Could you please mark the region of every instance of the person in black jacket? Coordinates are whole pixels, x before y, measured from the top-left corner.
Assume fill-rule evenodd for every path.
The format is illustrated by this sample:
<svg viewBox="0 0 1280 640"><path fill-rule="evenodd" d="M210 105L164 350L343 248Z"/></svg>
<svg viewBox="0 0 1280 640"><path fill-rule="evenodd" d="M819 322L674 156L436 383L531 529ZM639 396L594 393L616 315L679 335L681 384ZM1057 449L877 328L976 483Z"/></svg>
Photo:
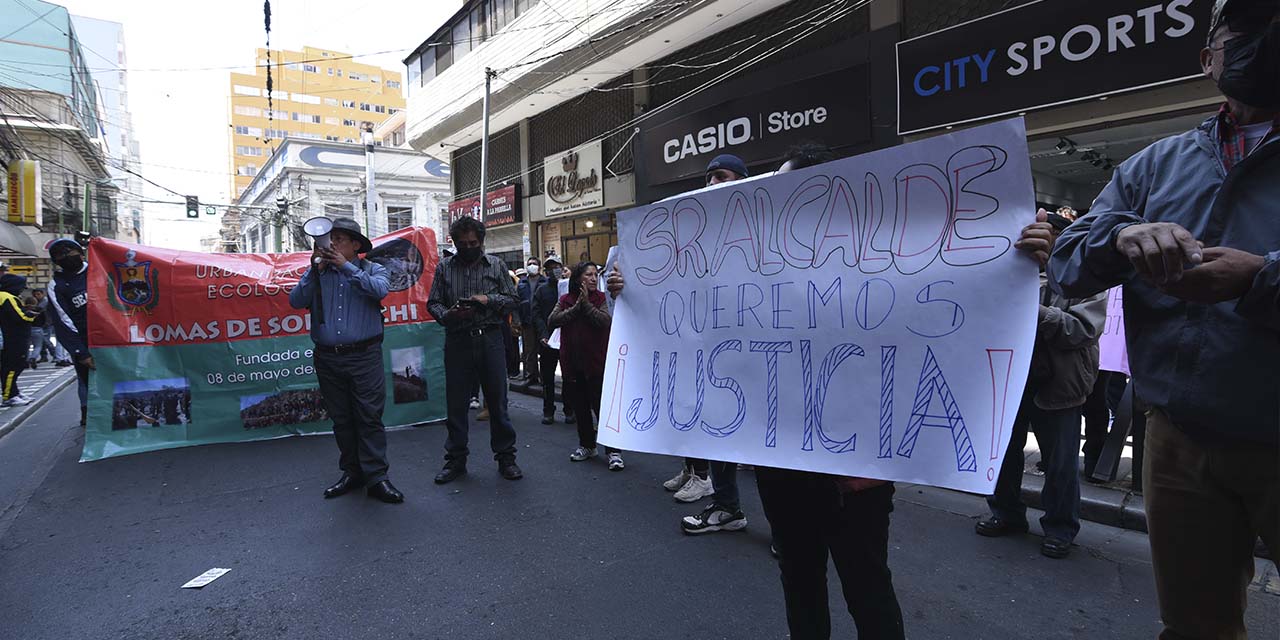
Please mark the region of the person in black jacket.
<svg viewBox="0 0 1280 640"><path fill-rule="evenodd" d="M536 334L533 338L538 341L539 376L543 389L543 415L542 424L553 424L555 411L555 373L560 351L547 346L552 330L548 324L548 318L559 302L559 289L558 280L562 266L559 260L553 256L546 259L541 267L546 276L533 292L531 303L531 321ZM567 402L563 402L565 416L571 415Z"/></svg>
<svg viewBox="0 0 1280 640"><path fill-rule="evenodd" d="M59 343L69 354L74 364L78 379L78 392L81 408L81 426L85 426L87 410L88 374L95 366L87 345L87 263L84 259L84 249L76 242L68 238L58 238L46 246L57 269L48 288L51 310L55 314L54 325Z"/></svg>
<svg viewBox="0 0 1280 640"><path fill-rule="evenodd" d="M29 404L31 400L19 394L18 378L27 366L27 356L30 343L31 327L38 317L28 314L18 297L26 288L26 277L6 273L0 277L0 330L3 334L4 344L0 351L0 383L3 389L3 399L0 406L9 407Z"/></svg>

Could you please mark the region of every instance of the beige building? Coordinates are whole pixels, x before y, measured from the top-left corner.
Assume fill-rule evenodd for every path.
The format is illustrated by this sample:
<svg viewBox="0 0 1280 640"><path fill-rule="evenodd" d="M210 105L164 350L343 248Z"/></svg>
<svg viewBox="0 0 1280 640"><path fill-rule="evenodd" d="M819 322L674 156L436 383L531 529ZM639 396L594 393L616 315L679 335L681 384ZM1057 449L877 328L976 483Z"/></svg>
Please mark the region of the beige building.
<svg viewBox="0 0 1280 640"><path fill-rule="evenodd" d="M270 51L270 63L273 86L269 106L266 88L268 50L257 48L255 74L231 73L229 80L229 151L233 199L238 198L267 160L286 137L349 143L360 143L362 126L367 121L375 126L404 108L401 73L357 62L345 53L305 46L302 51Z"/></svg>

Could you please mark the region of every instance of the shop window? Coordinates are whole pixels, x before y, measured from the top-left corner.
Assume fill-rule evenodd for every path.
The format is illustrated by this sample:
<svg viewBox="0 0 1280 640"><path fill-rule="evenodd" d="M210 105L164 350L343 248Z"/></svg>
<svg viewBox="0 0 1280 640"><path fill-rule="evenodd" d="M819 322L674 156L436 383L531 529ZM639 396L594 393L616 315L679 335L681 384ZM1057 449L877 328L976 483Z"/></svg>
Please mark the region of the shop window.
<svg viewBox="0 0 1280 640"><path fill-rule="evenodd" d="M413 211L412 207L406 206L387 206L388 222L388 231L396 231L413 225Z"/></svg>

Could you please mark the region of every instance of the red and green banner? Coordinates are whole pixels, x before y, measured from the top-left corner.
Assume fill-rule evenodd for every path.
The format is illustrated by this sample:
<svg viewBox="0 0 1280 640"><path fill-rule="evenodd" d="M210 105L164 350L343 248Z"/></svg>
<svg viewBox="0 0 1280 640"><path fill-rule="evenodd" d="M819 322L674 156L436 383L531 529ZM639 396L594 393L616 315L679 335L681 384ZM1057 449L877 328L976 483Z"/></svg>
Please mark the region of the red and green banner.
<svg viewBox="0 0 1280 640"><path fill-rule="evenodd" d="M211 254L161 249L97 238L89 249L88 316L89 343L97 368L89 380L88 419L82 461L190 445L258 440L331 431L331 425L320 397L312 360L309 311L291 308L287 296L309 265L310 253L278 254ZM409 228L378 238L367 258L388 268L392 290L383 301L385 332L383 347L387 399L383 422L390 427L444 419L443 331L427 314L427 299L438 258L434 233L426 228Z"/></svg>

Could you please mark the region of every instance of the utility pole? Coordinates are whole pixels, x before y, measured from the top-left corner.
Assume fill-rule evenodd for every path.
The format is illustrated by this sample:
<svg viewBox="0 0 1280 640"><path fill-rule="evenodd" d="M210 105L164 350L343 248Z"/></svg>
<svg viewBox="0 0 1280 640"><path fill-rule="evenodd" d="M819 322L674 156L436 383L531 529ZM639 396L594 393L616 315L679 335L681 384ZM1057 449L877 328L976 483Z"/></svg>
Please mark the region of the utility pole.
<svg viewBox="0 0 1280 640"><path fill-rule="evenodd" d="M485 86L482 107L482 137L480 183L480 219L483 223L487 217L488 166L489 160L489 133L491 80L496 74L491 68L485 67Z"/></svg>
<svg viewBox="0 0 1280 640"><path fill-rule="evenodd" d="M379 220L376 211L376 193L374 185L374 169L373 165L374 147L373 126L371 122L365 122L361 136L365 149L366 172L365 176L366 196L366 212L364 228L370 237L376 237L385 233L380 225L373 224Z"/></svg>
<svg viewBox="0 0 1280 640"><path fill-rule="evenodd" d="M289 200L282 195L276 198L277 212L275 223L273 226L274 244L275 252L283 252L283 229L288 220L289 212Z"/></svg>

